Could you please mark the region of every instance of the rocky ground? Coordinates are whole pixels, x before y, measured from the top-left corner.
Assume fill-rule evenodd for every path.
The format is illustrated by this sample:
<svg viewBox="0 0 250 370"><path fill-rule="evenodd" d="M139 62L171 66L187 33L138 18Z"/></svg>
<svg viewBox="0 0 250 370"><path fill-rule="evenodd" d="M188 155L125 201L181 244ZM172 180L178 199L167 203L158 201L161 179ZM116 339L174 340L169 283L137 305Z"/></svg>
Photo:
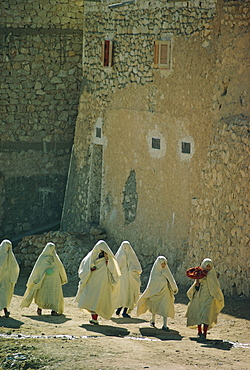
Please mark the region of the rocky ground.
<svg viewBox="0 0 250 370"><path fill-rule="evenodd" d="M78 309L74 301L78 281L74 277L64 286L65 308L64 315L56 317L50 315L50 311L44 311L42 316L37 316L35 303L21 311L19 307L29 273L29 269L22 269L10 308L11 314L10 318L0 317L0 369L58 369L62 370L95 369L198 369L204 367L214 369L249 369L250 357L250 338L249 334L250 300L242 296L226 297L226 305L219 317L218 325L209 331L208 338L205 342L197 340L196 331L186 328L185 314L188 301L184 290L180 290L176 297L176 312L175 319L170 319L168 323L171 332L165 332L160 329L162 325L160 317L156 320L157 329L149 326L150 315L146 314L137 318L133 310L131 319L126 319L114 316L109 320L100 320L100 326L89 325L89 315Z"/></svg>

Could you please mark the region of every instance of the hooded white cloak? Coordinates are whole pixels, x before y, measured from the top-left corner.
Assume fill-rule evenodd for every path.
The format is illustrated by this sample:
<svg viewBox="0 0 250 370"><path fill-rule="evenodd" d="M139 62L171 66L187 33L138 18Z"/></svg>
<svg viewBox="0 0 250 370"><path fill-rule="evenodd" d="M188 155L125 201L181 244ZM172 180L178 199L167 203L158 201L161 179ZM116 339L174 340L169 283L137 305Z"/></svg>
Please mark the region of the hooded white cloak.
<svg viewBox="0 0 250 370"><path fill-rule="evenodd" d="M78 273L80 280L77 294L75 300L78 304L79 308L84 309L90 312L94 312L105 319L110 319L116 306L117 296L119 292L120 277L121 273L117 262L113 253L104 240L99 240L93 248L85 257L82 261L79 268ZM107 254L107 261L105 257L99 258L99 254L103 251Z"/></svg>
<svg viewBox="0 0 250 370"><path fill-rule="evenodd" d="M64 310L64 303L62 285L67 284L67 276L63 265L59 257L56 252L54 243L48 243L38 258L29 277L27 284L27 288L21 303L21 308L25 307L29 307L33 299L39 308L44 309L50 309L60 314L62 314Z"/></svg>
<svg viewBox="0 0 250 370"><path fill-rule="evenodd" d="M14 288L18 278L20 269L12 250L12 244L9 240L5 239L0 245L0 311L4 308L8 308L10 304L14 292Z"/></svg>
<svg viewBox="0 0 250 370"><path fill-rule="evenodd" d="M208 329L213 327L217 322L217 318L219 313L224 306L224 297L219 284L213 264L211 259L205 258L200 266L205 269L208 264L212 265L212 269L207 273L206 277L199 279L200 286L197 292L195 288L196 281L193 284L187 292L187 295L190 300L187 310L186 314L188 327L195 328L199 325L204 324L208 325Z"/></svg>
<svg viewBox="0 0 250 370"><path fill-rule="evenodd" d="M128 241L123 241L117 252L115 256L121 271L120 290L117 302L117 307L125 307L129 309L128 312L131 312L138 300L140 293L140 284L141 286L140 276L142 269L139 261L132 247Z"/></svg>
<svg viewBox="0 0 250 370"><path fill-rule="evenodd" d="M145 290L137 303L137 314L138 316L145 313L149 310L151 313L160 315L164 317L170 317L174 318L174 294L178 293L178 288L176 284L175 280L167 264L167 259L163 256L159 256L156 260L152 268L147 286ZM165 262L167 267L163 268L161 264Z"/></svg>

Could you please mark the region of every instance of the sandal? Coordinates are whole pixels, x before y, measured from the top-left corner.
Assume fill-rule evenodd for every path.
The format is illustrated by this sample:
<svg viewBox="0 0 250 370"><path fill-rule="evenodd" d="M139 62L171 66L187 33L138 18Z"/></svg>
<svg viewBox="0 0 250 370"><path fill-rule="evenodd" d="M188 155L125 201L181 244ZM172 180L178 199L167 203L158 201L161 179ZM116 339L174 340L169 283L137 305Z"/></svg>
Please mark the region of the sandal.
<svg viewBox="0 0 250 370"><path fill-rule="evenodd" d="M203 333L198 333L198 336L199 338L204 340L205 338L206 340L206 335Z"/></svg>
<svg viewBox="0 0 250 370"><path fill-rule="evenodd" d="M162 326L162 330L166 331L167 332L171 331L170 330L168 327Z"/></svg>
<svg viewBox="0 0 250 370"><path fill-rule="evenodd" d="M42 309L38 308L37 309L37 315L41 316L42 314Z"/></svg>
<svg viewBox="0 0 250 370"><path fill-rule="evenodd" d="M131 318L131 316L126 313L124 313L121 315L125 318Z"/></svg>
<svg viewBox="0 0 250 370"><path fill-rule="evenodd" d="M10 314L10 312L6 309L8 308L4 308L4 310L5 318L9 318Z"/></svg>
<svg viewBox="0 0 250 370"><path fill-rule="evenodd" d="M53 316L60 316L60 314L53 310L51 312L52 317Z"/></svg>
<svg viewBox="0 0 250 370"><path fill-rule="evenodd" d="M89 319L90 324L99 325L99 324L98 320L91 319L90 321Z"/></svg>

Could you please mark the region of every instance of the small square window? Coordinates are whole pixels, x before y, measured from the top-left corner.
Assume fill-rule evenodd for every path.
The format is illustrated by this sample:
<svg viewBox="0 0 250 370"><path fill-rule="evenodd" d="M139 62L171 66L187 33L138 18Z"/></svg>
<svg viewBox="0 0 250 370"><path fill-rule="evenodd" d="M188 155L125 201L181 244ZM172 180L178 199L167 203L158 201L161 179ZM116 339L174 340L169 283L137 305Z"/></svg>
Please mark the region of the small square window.
<svg viewBox="0 0 250 370"><path fill-rule="evenodd" d="M155 149L160 149L160 139L158 138L152 138L152 148Z"/></svg>
<svg viewBox="0 0 250 370"><path fill-rule="evenodd" d="M96 127L96 136L97 138L101 138L102 136L101 128L100 127Z"/></svg>
<svg viewBox="0 0 250 370"><path fill-rule="evenodd" d="M182 153L189 154L191 153L191 143L189 142L182 142L182 147L181 149Z"/></svg>

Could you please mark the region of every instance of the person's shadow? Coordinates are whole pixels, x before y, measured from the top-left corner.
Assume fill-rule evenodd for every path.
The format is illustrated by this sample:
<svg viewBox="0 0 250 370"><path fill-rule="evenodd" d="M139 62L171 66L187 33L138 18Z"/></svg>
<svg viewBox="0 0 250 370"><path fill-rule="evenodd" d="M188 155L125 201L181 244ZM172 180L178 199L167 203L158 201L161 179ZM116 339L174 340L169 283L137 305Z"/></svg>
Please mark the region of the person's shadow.
<svg viewBox="0 0 250 370"><path fill-rule="evenodd" d="M53 316L49 314L47 315L40 315L42 316L34 315L21 315L23 316L31 319L37 321L41 322L45 322L53 324L62 324L70 320L73 320L70 318L68 318L64 315L63 314L58 316Z"/></svg>
<svg viewBox="0 0 250 370"><path fill-rule="evenodd" d="M161 329L159 329L155 327L145 327L139 329L142 336L145 337L153 337L163 341L172 340L178 340L178 341L182 340L183 336L180 335L178 331L170 329L169 331L165 331Z"/></svg>
<svg viewBox="0 0 250 370"><path fill-rule="evenodd" d="M85 329L86 331L91 332L98 333L102 334L106 336L124 337L126 336L130 333L126 328L110 326L111 325L96 325L88 324L84 324L80 326L80 327Z"/></svg>
<svg viewBox="0 0 250 370"><path fill-rule="evenodd" d="M136 318L125 318L121 317L115 318L111 317L113 318L109 319L118 324L137 324L146 322L145 320Z"/></svg>
<svg viewBox="0 0 250 370"><path fill-rule="evenodd" d="M10 328L17 329L21 327L24 323L24 322L14 319L11 317L7 318L3 317L0 317L0 327Z"/></svg>
<svg viewBox="0 0 250 370"><path fill-rule="evenodd" d="M190 340L195 341L198 343L199 343L203 346L202 347L212 348L229 351L233 346L234 344L230 342L222 340L214 339L215 340L201 338L197 337L190 337Z"/></svg>

